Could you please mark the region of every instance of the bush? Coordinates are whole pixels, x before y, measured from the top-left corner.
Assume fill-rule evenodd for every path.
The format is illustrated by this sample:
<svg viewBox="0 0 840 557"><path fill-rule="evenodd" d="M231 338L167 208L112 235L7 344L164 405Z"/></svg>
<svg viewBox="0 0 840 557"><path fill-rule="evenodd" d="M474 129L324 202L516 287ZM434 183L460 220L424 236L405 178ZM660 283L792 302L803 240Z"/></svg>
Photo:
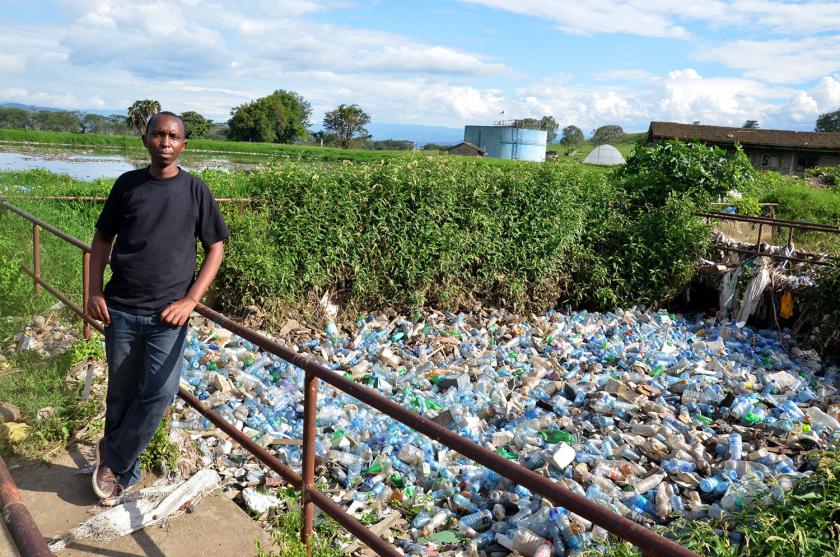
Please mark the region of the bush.
<svg viewBox="0 0 840 557"><path fill-rule="evenodd" d="M571 302L594 309L663 302L687 280L709 233L698 219L691 216L692 201L678 197L648 212L629 211L627 196L604 173L577 166L528 163L489 164L479 159L416 156L370 164L311 165L302 163L271 166L253 173L204 172L202 176L217 196L252 197L254 204L224 204L221 209L232 231L222 268L215 283L217 298L226 311L235 312L253 303L269 309L300 308L327 290L348 310L408 309L428 304L452 309L478 302L521 310L539 310ZM94 203L60 203L16 199L17 204L88 242L101 205ZM57 286L78 300L80 260L77 249L52 239L44 247L45 271ZM106 195L110 182L79 183L45 174L30 174L21 178L39 193ZM31 227L9 214L9 251L30 243ZM18 182L0 174L0 183Z"/></svg>
<svg viewBox="0 0 840 557"><path fill-rule="evenodd" d="M665 141L649 147L639 145L623 167L616 170L615 178L627 190L631 203L663 206L671 193L682 194L699 203L722 198L731 190L750 190L755 179L755 171L739 145L733 153L716 146L707 146L698 142Z"/></svg>

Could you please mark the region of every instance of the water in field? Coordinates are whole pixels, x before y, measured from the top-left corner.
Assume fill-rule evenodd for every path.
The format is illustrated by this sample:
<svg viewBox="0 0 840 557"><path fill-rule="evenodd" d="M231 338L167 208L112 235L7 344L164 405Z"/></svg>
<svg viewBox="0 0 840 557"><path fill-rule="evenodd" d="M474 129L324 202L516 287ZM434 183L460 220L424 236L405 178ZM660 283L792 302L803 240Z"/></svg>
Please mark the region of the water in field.
<svg viewBox="0 0 840 557"><path fill-rule="evenodd" d="M23 145L6 145L0 148L0 171L24 171L34 169L44 169L54 173L66 174L76 179L85 181L101 178L115 178L127 171L148 166L148 157L141 150L116 153L104 151L57 149L47 149ZM207 169L230 170L253 169L266 158L206 156L200 153L186 153L182 154L180 162L182 167L190 171L199 171Z"/></svg>

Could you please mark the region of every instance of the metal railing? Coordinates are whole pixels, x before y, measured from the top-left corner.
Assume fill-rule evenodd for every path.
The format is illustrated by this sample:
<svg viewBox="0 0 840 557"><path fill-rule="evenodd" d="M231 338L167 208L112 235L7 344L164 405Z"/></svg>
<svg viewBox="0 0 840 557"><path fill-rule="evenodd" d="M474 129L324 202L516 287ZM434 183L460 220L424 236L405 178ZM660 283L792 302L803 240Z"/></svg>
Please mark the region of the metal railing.
<svg viewBox="0 0 840 557"><path fill-rule="evenodd" d="M752 249L741 248L718 243L713 244L712 248L755 256L764 256L776 259L820 265L830 265L838 262L838 258L814 253L800 252L801 257L784 255L761 251L762 235L765 226L775 229L788 228L787 246L792 248L793 230L800 230L834 234L840 233L840 227L794 220L777 219L772 217L739 215L721 212L696 212L695 215L710 220L720 220L758 224L756 244Z"/></svg>
<svg viewBox="0 0 840 557"><path fill-rule="evenodd" d="M48 546L38 527L21 498L18 490L4 460L0 456L0 512L18 551L22 557L49 557L53 555Z"/></svg>
<svg viewBox="0 0 840 557"><path fill-rule="evenodd" d="M323 381L451 449L494 471L500 475L559 506L584 518L642 549L645 556L700 557L693 552L665 537L559 485L553 481L503 457L396 403L373 390L346 379L342 375L291 349L234 321L220 313L200 304L195 307L198 313L265 350L304 370L304 428L302 474L298 474L183 388L178 389L180 397L264 464L279 474L290 484L301 489L303 517L301 539L311 553L314 507L319 508L380 555L395 556L402 555L396 548L371 531L314 486L316 425L318 381ZM81 317L85 324L85 338L89 338L91 326L104 333L103 326L85 314L88 291L83 287L83 306L78 306L40 276L40 262L39 227L82 249L83 278L88 277L90 246L15 206L2 200L0 207L10 210L33 224L33 269L21 268L33 278L36 293L43 287Z"/></svg>

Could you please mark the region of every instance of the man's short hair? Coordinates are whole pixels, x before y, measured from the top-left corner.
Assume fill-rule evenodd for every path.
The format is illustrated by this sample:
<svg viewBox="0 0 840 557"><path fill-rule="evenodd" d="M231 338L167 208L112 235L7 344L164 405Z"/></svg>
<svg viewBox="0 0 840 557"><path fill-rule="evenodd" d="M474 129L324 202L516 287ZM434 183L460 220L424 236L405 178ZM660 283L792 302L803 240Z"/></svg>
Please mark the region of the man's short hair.
<svg viewBox="0 0 840 557"><path fill-rule="evenodd" d="M158 117L165 116L173 117L179 121L182 129L185 133L186 129L183 121L180 116L172 112L168 111L161 111L151 116L148 121L146 127L146 132L150 129Z"/></svg>

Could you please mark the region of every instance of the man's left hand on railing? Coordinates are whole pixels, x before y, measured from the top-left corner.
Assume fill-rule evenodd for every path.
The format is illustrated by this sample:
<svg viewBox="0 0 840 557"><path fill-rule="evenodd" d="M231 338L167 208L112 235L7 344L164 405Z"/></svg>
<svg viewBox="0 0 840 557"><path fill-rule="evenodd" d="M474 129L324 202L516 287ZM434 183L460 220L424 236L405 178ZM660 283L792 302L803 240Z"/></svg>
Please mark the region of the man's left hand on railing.
<svg viewBox="0 0 840 557"><path fill-rule="evenodd" d="M179 327L185 324L191 315L198 302L186 297L172 303L163 310L160 317L161 321L166 324Z"/></svg>

